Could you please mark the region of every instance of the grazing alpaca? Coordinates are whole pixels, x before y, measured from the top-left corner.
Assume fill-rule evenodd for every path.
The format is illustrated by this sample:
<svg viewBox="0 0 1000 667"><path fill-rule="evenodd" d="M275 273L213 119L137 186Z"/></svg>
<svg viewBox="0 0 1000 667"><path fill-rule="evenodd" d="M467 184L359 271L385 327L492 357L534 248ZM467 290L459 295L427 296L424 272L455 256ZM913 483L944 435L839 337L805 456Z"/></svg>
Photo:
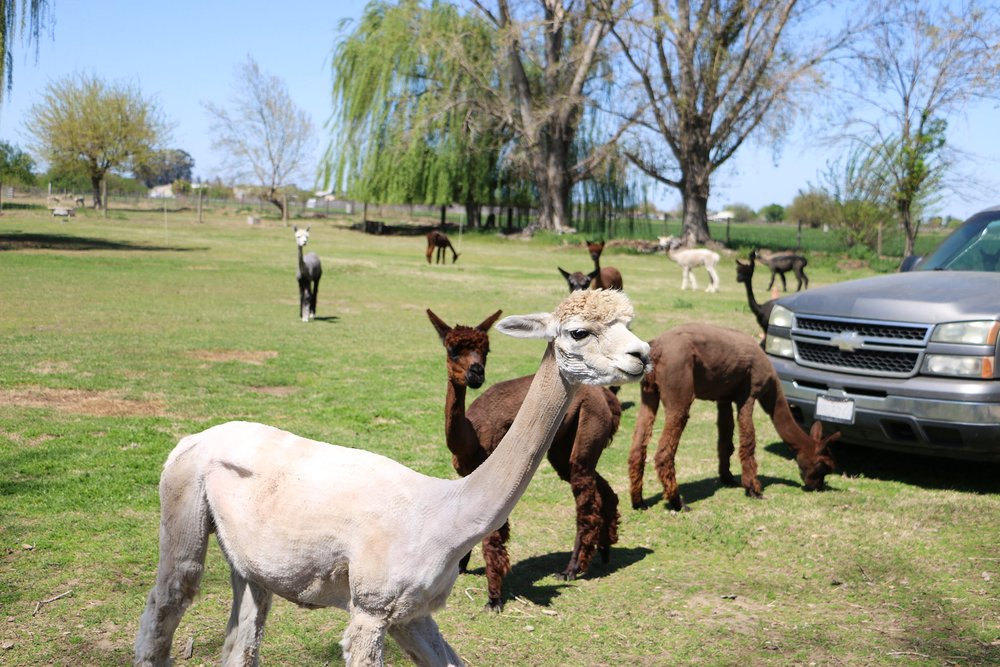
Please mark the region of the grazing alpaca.
<svg viewBox="0 0 1000 667"><path fill-rule="evenodd" d="M566 410L581 384L608 384L639 380L649 368L648 346L627 329L634 314L629 299L619 292L591 291L570 295L554 312L504 318L496 328L517 338L545 338L549 343L523 406L502 444L474 473L457 480L431 478L374 453L309 440L262 424L230 422L182 439L166 460L160 482L160 556L156 581L141 617L135 645L135 665L168 665L173 633L199 587L210 533L214 532L231 569L233 605L221 657L224 665L257 665L263 629L274 593L306 608L338 606L351 614L341 645L348 666L381 665L387 631L416 665L460 665L462 661L441 635L430 614L445 604L458 574L458 561L485 535L500 528L523 493L560 426Z"/></svg>
<svg viewBox="0 0 1000 667"><path fill-rule="evenodd" d="M608 445L620 422L621 406L616 396L602 387L580 387L570 405L548 453L548 458L562 479L571 484L577 507L577 534L570 560L560 576L569 581L586 572L595 549L599 550L605 563L610 558L610 546L617 542L618 497L596 469L602 451ZM499 315L499 311L473 328L460 325L450 327L428 309L428 316L438 333L447 352L448 384L445 409L446 440L456 471L463 476L470 474L496 449L525 398L532 375L494 385L472 404L467 414L465 408L466 387L478 388L484 382L486 360L489 350L488 329ZM505 523L500 529L487 536L482 543L488 590L488 610L502 610L502 581L511 568L505 545L509 537L509 524ZM465 571L470 553L460 560L460 571Z"/></svg>
<svg viewBox="0 0 1000 667"><path fill-rule="evenodd" d="M706 248L682 248L680 240L667 237L660 237L660 245L665 248L670 259L680 265L682 269L682 279L681 290L687 289L689 282L692 290L697 289L697 283L693 271L694 267L703 266L709 274L710 282L706 292L713 293L718 291L719 285L719 278L716 267L720 259L718 253Z"/></svg>
<svg viewBox="0 0 1000 667"><path fill-rule="evenodd" d="M315 317L319 283L322 273L322 269L320 259L316 254L311 252L303 256L303 247L308 243L310 226L303 229L293 226L294 233L298 251L298 265L296 277L299 286L300 298L300 315L303 322L307 322Z"/></svg>
<svg viewBox="0 0 1000 667"><path fill-rule="evenodd" d="M752 278L754 273L755 263L755 252L749 253L749 263L743 263L738 259L736 260L737 282L745 284L747 295L748 304L758 323L766 334L769 318L776 301L774 297L770 300L762 304L758 303L753 292L752 285Z"/></svg>
<svg viewBox="0 0 1000 667"><path fill-rule="evenodd" d="M686 509L677 487L674 459L694 398L717 401L719 476L723 484L735 486L736 482L729 469L729 461L734 450L732 438L734 429L732 404L736 404L740 441L739 456L742 468L741 484L750 497L762 498L755 457L754 405L757 400L770 417L779 435L793 449L806 490L822 490L825 475L834 470L834 462L828 446L840 433L823 438L820 421L813 424L810 434L806 434L795 422L783 393L780 382L765 352L745 333L708 324L687 324L669 330L650 342L654 370L642 380L641 401L629 457L630 490L633 508L643 508L643 476L647 447L660 401L664 405L666 421L654 459L657 472L664 489L664 498L671 509Z"/></svg>
<svg viewBox="0 0 1000 667"><path fill-rule="evenodd" d="M757 249L754 254L756 258L771 269L771 279L768 287L769 291L774 284L776 277L780 276L783 291L787 291L785 273L789 271L793 272L798 282L796 292L804 288L808 289L808 278L803 270L808 263L805 257L793 254L776 254L763 250Z"/></svg>
<svg viewBox="0 0 1000 667"><path fill-rule="evenodd" d="M446 234L436 230L428 233L426 237L427 241L426 257L428 264L430 264L432 255L436 248L437 252L435 259L435 263L445 263L445 253L446 249L450 249L453 255L453 263L455 263L459 255L455 250Z"/></svg>
<svg viewBox="0 0 1000 667"><path fill-rule="evenodd" d="M594 263L595 269L593 273L589 274L592 279L590 287L593 289L612 289L623 290L623 280L620 272L617 268L609 266L602 268L599 261L605 245L604 241L597 242L591 241L586 241L587 245L588 251Z"/></svg>

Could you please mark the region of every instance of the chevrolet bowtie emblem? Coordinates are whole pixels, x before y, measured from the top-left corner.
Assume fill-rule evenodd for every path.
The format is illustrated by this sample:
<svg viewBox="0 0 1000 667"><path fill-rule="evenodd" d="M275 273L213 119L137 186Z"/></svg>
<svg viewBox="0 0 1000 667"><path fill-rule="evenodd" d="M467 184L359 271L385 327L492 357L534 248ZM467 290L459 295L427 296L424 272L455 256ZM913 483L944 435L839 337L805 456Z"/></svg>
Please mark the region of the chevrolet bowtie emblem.
<svg viewBox="0 0 1000 667"><path fill-rule="evenodd" d="M853 352L859 349L863 346L863 341L860 335L855 331L846 331L833 336L830 340L831 344L835 346L842 352Z"/></svg>

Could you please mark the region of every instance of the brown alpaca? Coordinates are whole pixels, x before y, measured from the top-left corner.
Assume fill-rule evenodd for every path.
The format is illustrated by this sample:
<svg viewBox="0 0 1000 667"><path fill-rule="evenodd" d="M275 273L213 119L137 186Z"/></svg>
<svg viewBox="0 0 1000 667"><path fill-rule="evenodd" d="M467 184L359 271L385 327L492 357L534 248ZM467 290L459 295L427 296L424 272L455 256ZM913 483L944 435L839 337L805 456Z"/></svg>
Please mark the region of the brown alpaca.
<svg viewBox="0 0 1000 667"><path fill-rule="evenodd" d="M597 242L593 241L586 241L587 245L588 251L594 263L595 271L590 274L592 281L590 287L593 289L610 289L623 290L623 282L621 273L617 268L609 266L602 268L599 261L605 245L604 241Z"/></svg>
<svg viewBox="0 0 1000 667"><path fill-rule="evenodd" d="M766 332L771 311L775 304L775 297L763 304L758 303L753 292L752 283L752 279L755 267L755 254L752 250L749 255L749 263L744 263L737 259L736 262L737 278L737 282L744 283L746 288L748 304L751 311L754 315L761 328Z"/></svg>
<svg viewBox="0 0 1000 667"><path fill-rule="evenodd" d="M451 249L453 256L453 263L456 262L459 255L455 250L446 234L436 230L428 233L426 237L427 241L426 258L428 263L431 264L431 257L437 249L437 254L435 259L435 263L445 263L445 253L446 249Z"/></svg>
<svg viewBox="0 0 1000 667"><path fill-rule="evenodd" d="M601 453L610 442L620 423L621 406L616 396L604 387L586 385L579 388L555 436L547 457L560 477L570 483L576 501L577 533L569 562L559 576L569 581L586 572L595 549L599 551L604 563L610 558L610 546L617 542L618 497L608 483L596 470ZM466 387L478 388L484 383L486 358L489 351L488 329L500 315L500 310L475 327L459 325L451 328L429 309L427 313L447 351L448 384L445 409L446 440L455 470L464 477L470 474L496 449L524 400L533 375L494 384L465 410ZM503 607L502 580L510 572L510 561L505 545L509 538L509 522L482 542L488 589L488 609L499 612ZM460 560L460 570L465 572L471 553Z"/></svg>
<svg viewBox="0 0 1000 667"><path fill-rule="evenodd" d="M654 459L657 472L664 489L664 498L672 510L686 509L676 484L675 455L694 398L717 401L717 441L720 482L731 487L737 485L728 465L734 450L732 439L734 428L732 405L736 404L740 441L739 456L742 468L741 484L749 497L762 498L762 488L757 476L753 414L755 400L759 402L771 419L779 435L794 450L805 490L824 489L824 476L835 469L828 445L839 437L839 432L823 439L821 422L815 422L807 435L795 422L777 377L764 351L746 333L698 322L679 326L650 341L653 371L645 376L641 385L641 402L629 457L630 490L633 509L643 509L643 476L647 448L660 401L664 405L666 421Z"/></svg>

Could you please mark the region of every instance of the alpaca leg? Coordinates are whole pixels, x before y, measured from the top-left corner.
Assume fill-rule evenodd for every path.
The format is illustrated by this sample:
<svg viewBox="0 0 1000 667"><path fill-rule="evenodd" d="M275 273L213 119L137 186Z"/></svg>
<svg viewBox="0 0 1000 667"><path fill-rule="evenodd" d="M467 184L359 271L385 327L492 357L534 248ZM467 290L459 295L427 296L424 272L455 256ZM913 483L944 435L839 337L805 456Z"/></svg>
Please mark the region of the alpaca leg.
<svg viewBox="0 0 1000 667"><path fill-rule="evenodd" d="M618 510L619 498L610 485L599 473L595 473L598 492L601 498L600 506L601 514L601 528L597 547L603 563L608 563L610 559L610 547L618 542L618 536L617 529L620 517Z"/></svg>
<svg viewBox="0 0 1000 667"><path fill-rule="evenodd" d="M256 667L259 663L259 652L265 623L272 604L272 594L258 585L248 581L234 571L231 571L231 581L233 592L233 603L226 633L226 637L222 651L222 666L227 667Z"/></svg>
<svg viewBox="0 0 1000 667"><path fill-rule="evenodd" d="M346 667L381 667L384 663L384 647L387 624L383 618L370 614L352 605L350 621L341 641L341 645Z"/></svg>
<svg viewBox="0 0 1000 667"><path fill-rule="evenodd" d="M433 254L435 246L429 242L426 251L426 259L428 264L431 264L432 262L431 258Z"/></svg>
<svg viewBox="0 0 1000 667"><path fill-rule="evenodd" d="M509 538L509 522L505 522L501 528L484 538L482 545L484 558L486 565L486 572L488 592L488 601L486 608L490 611L499 613L503 609L502 586L503 579L510 571L511 567L508 553L505 545Z"/></svg>
<svg viewBox="0 0 1000 667"><path fill-rule="evenodd" d="M570 481L576 504L576 535L573 549L569 562L564 570L559 576L566 580L571 580L586 572L590 560L599 540L601 524L601 498L597 491L595 475L596 471L592 466L573 462Z"/></svg>
<svg viewBox="0 0 1000 667"><path fill-rule="evenodd" d="M783 292L787 292L787 286L785 272L783 271L779 273L782 285L782 290Z"/></svg>
<svg viewBox="0 0 1000 667"><path fill-rule="evenodd" d="M303 322L307 322L309 318L309 305L310 301L309 288L309 279L304 277L299 279L300 305L300 316Z"/></svg>
<svg viewBox="0 0 1000 667"><path fill-rule="evenodd" d="M687 268L689 282L692 290L697 290L698 288L695 274L692 268Z"/></svg>
<svg viewBox="0 0 1000 667"><path fill-rule="evenodd" d="M464 556L460 559L459 564L459 573L466 573L468 569L468 564L471 558L471 551Z"/></svg>
<svg viewBox="0 0 1000 667"><path fill-rule="evenodd" d="M778 273L772 269L771 274L771 278L767 289L770 290L773 286L777 277Z"/></svg>
<svg viewBox="0 0 1000 667"><path fill-rule="evenodd" d="M175 485L165 481L161 486L161 499L160 554L155 585L149 594L145 608L141 616L134 646L134 666L155 667L170 665L170 651L174 634L185 611L197 593L204 568L209 532L209 515L196 484Z"/></svg>
<svg viewBox="0 0 1000 667"><path fill-rule="evenodd" d="M753 420L754 400L750 398L738 405L737 419L739 424L739 435L740 439L739 456L742 467L741 483L745 490L747 497L762 498L762 488L757 475L757 464L755 456L756 441Z"/></svg>
<svg viewBox="0 0 1000 667"><path fill-rule="evenodd" d="M677 511L685 511L687 508L679 492L676 480L675 457L679 442L689 417L689 412L694 395L693 390L685 404L683 401L665 401L665 414L666 422L653 460L659 477L664 489L663 494L665 500L671 509Z"/></svg>
<svg viewBox="0 0 1000 667"><path fill-rule="evenodd" d="M628 460L628 467L630 487L630 496L633 509L645 509L646 505L643 496L643 478L647 452L647 447L652 435L652 429L660 403L658 388L643 381L641 385L641 402L638 413Z"/></svg>
<svg viewBox="0 0 1000 667"><path fill-rule="evenodd" d="M706 269L709 274L710 278L710 282L709 286L705 291L712 293L717 292L719 288L719 277L715 267L706 265Z"/></svg>
<svg viewBox="0 0 1000 667"><path fill-rule="evenodd" d="M316 312L318 293L318 288L320 279L318 276L313 283L310 293L309 315L310 319L314 319Z"/></svg>
<svg viewBox="0 0 1000 667"><path fill-rule="evenodd" d="M804 269L797 272L797 277L799 285L796 291L800 291L801 288L808 289L808 278L805 273Z"/></svg>
<svg viewBox="0 0 1000 667"><path fill-rule="evenodd" d="M458 655L442 636L434 620L429 616L425 616L404 624L390 626L388 632L415 664L421 667L460 667L464 664Z"/></svg>
<svg viewBox="0 0 1000 667"><path fill-rule="evenodd" d="M730 460L734 451L733 438L734 431L733 406L729 401L721 401L717 402L717 434L718 468L720 482L726 486L737 486L736 481L730 470Z"/></svg>

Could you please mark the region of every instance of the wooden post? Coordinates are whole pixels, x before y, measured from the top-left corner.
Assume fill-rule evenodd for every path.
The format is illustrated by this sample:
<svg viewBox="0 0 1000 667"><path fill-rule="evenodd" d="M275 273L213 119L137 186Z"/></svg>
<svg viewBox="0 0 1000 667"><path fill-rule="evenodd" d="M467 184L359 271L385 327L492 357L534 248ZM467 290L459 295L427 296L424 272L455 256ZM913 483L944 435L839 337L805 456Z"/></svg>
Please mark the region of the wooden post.
<svg viewBox="0 0 1000 667"><path fill-rule="evenodd" d="M288 227L288 204L287 193L283 192L282 195L282 216L283 226Z"/></svg>
<svg viewBox="0 0 1000 667"><path fill-rule="evenodd" d="M107 191L107 180L106 176L102 178L101 185L101 195L103 206L105 219L109 218L109 205Z"/></svg>
<svg viewBox="0 0 1000 667"><path fill-rule="evenodd" d="M198 192L198 201L197 205L198 219L198 224L203 222L202 212L203 200L203 187L199 187Z"/></svg>

